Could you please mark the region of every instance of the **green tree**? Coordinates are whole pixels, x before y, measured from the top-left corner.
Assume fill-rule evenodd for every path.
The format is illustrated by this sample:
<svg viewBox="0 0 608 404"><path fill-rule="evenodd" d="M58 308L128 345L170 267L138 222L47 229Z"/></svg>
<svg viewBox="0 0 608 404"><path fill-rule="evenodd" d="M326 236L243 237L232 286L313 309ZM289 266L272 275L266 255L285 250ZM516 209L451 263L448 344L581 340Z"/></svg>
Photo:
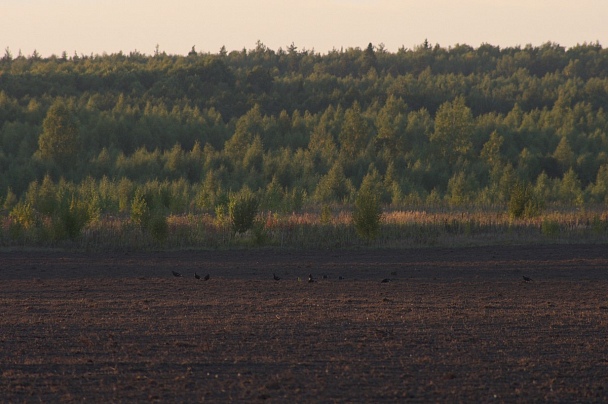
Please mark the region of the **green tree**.
<svg viewBox="0 0 608 404"><path fill-rule="evenodd" d="M366 73L372 68L377 68L377 59L373 45L370 42L367 47L364 51L362 57L362 61L361 65L362 73Z"/></svg>
<svg viewBox="0 0 608 404"><path fill-rule="evenodd" d="M248 171L252 171L260 172L262 169L264 149L263 148L263 144L260 136L256 136L246 150L242 161L244 169Z"/></svg>
<svg viewBox="0 0 608 404"><path fill-rule="evenodd" d="M166 160L165 165L165 169L171 173L175 174L176 176L180 176L184 175L185 158L185 154L180 145L176 143L173 148L163 156Z"/></svg>
<svg viewBox="0 0 608 404"><path fill-rule="evenodd" d="M256 135L263 139L264 132L263 125L263 120L259 104L257 104L237 121L234 134L226 141L224 146L226 154L234 161L239 161L243 159L248 149L256 136Z"/></svg>
<svg viewBox="0 0 608 404"><path fill-rule="evenodd" d="M350 182L346 177L342 166L339 161L335 163L326 175L321 178L315 190L315 199L320 202L342 202L347 199L351 191L352 186Z"/></svg>
<svg viewBox="0 0 608 404"><path fill-rule="evenodd" d="M382 211L380 197L377 192L378 187L382 185L376 181L373 174L368 174L365 178L356 196L352 219L357 233L360 237L366 240L371 241L377 238L380 230Z"/></svg>
<svg viewBox="0 0 608 404"><path fill-rule="evenodd" d="M283 203L284 195L284 191L281 186L276 176L273 176L272 181L267 185L264 193L263 204L263 208L264 208L270 211L280 211L282 207Z"/></svg>
<svg viewBox="0 0 608 404"><path fill-rule="evenodd" d="M450 204L450 205L459 206L465 205L471 201L474 190L477 188L473 177L462 172L455 173L448 181L448 188L446 198Z"/></svg>
<svg viewBox="0 0 608 404"><path fill-rule="evenodd" d="M43 122L43 131L38 140L38 152L40 157L45 160L49 160L54 162L63 169L71 169L75 167L81 150L81 141L79 125L78 121L73 111L62 101L58 100L52 104L47 113Z"/></svg>
<svg viewBox="0 0 608 404"><path fill-rule="evenodd" d="M405 142L402 136L406 125L406 116L407 108L402 99L398 99L390 95L384 106L376 115L375 123L377 134L375 140L376 145L379 150L382 147L387 147L393 157L397 156L401 152L403 152L406 148Z"/></svg>
<svg viewBox="0 0 608 404"><path fill-rule="evenodd" d="M608 164L604 164L598 170L595 183L589 185L590 193L593 199L598 202L606 202L608 199ZM7 198L8 201L8 195Z"/></svg>
<svg viewBox="0 0 608 404"><path fill-rule="evenodd" d="M501 164L501 155L500 150L504 142L504 138L495 131L490 135L490 137L487 142L484 144L480 154L480 156L486 163L489 168L492 168L496 166Z"/></svg>
<svg viewBox="0 0 608 404"><path fill-rule="evenodd" d="M363 116L361 110L359 103L355 102L352 107L345 112L344 122L339 137L340 138L341 150L350 156L356 156L361 154L367 145L369 140L368 135L368 126L367 122Z"/></svg>
<svg viewBox="0 0 608 404"><path fill-rule="evenodd" d="M571 167L575 159L575 155L566 137L562 137L560 141L553 154L553 156L559 163L563 170L565 170Z"/></svg>
<svg viewBox="0 0 608 404"><path fill-rule="evenodd" d="M55 213L59 206L61 196L57 186L54 183L49 174L46 174L41 184L35 181L30 184L26 196L26 201L40 213L44 215L49 216Z"/></svg>
<svg viewBox="0 0 608 404"><path fill-rule="evenodd" d="M84 227L89 223L90 219L87 204L81 200L74 194L66 194L62 196L58 210L53 218L55 233L55 237L60 239L67 237L71 239L76 239L81 233Z"/></svg>
<svg viewBox="0 0 608 404"><path fill-rule="evenodd" d="M454 163L461 156L465 156L469 154L472 148L472 142L473 116L470 108L466 106L464 97L460 96L453 100L443 103L438 110L435 119L435 130L431 135L430 140L437 150L439 157L447 159L449 163Z"/></svg>
<svg viewBox="0 0 608 404"><path fill-rule="evenodd" d="M581 184L579 179L575 171L571 167L564 175L559 185L559 196L562 201L569 204L580 205L584 202L583 199L583 194L581 188Z"/></svg>
<svg viewBox="0 0 608 404"><path fill-rule="evenodd" d="M540 200L545 201L550 201L552 194L551 185L551 181L546 173L543 171L536 179L534 187L534 192Z"/></svg>
<svg viewBox="0 0 608 404"><path fill-rule="evenodd" d="M151 210L146 200L145 195L142 189L138 188L136 191L131 203L130 216L132 221L144 227L148 225L149 221L152 216Z"/></svg>
<svg viewBox="0 0 608 404"><path fill-rule="evenodd" d="M7 193L2 206L2 210L9 212L11 211L14 206L18 203L18 199L16 195L12 190L10 186L9 185L7 192Z"/></svg>

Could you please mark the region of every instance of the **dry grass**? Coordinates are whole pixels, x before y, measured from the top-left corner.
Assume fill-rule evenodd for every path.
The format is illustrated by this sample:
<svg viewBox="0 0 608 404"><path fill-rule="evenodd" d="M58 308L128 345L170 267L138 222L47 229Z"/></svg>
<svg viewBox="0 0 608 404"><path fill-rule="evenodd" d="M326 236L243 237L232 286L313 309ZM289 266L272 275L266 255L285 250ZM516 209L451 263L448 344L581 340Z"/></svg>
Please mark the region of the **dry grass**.
<svg viewBox="0 0 608 404"><path fill-rule="evenodd" d="M34 228L15 237L11 232L9 219L5 219L2 228L0 244L7 246L57 247L90 250L117 250L186 249L193 248L214 249L267 246L289 248L349 248L356 247L389 248L404 248L438 246L460 246L518 244L573 243L604 243L608 241L608 214L601 208L582 210L552 210L532 219L512 219L504 211L388 211L384 213L379 237L371 243L357 237L352 221L350 211L336 210L328 220L323 220L319 212L294 213L289 215L282 215L266 212L259 215L255 229L241 235L234 235L228 225L207 214L172 216L168 218L169 230L168 237L161 242L155 240L152 234L131 222L128 218L107 217L86 227L81 236L76 241L54 241L45 236L44 228Z"/></svg>

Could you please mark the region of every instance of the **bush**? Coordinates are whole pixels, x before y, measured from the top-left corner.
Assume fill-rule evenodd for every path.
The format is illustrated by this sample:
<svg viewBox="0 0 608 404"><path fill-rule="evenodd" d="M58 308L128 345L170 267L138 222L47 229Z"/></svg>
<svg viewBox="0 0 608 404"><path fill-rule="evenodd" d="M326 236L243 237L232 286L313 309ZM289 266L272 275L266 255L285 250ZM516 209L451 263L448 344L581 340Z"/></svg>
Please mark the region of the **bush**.
<svg viewBox="0 0 608 404"><path fill-rule="evenodd" d="M243 233L252 228L256 216L258 212L258 201L250 191L246 190L230 197L228 208L229 217L234 233Z"/></svg>
<svg viewBox="0 0 608 404"><path fill-rule="evenodd" d="M14 206L9 215L10 218L14 220L14 222L18 224L19 227L25 230L28 230L35 226L36 220L36 214L31 204L21 202Z"/></svg>
<svg viewBox="0 0 608 404"><path fill-rule="evenodd" d="M148 225L148 229L153 238L159 242L164 242L167 238L169 234L169 227L167 219L165 215L159 213L154 215L153 215L149 221Z"/></svg>
<svg viewBox="0 0 608 404"><path fill-rule="evenodd" d="M53 218L53 223L57 226L55 229L55 238L60 239L67 237L71 239L76 239L89 221L88 205L80 201L74 195L69 199L66 195L62 200L57 214Z"/></svg>
<svg viewBox="0 0 608 404"><path fill-rule="evenodd" d="M591 225L592 230L594 234L599 235L603 234L604 233L608 230L608 222L602 219L599 215L595 215L593 218Z"/></svg>
<svg viewBox="0 0 608 404"><path fill-rule="evenodd" d="M263 221L259 220L254 221L252 228L253 237L253 241L256 246L260 246L264 245L269 241L270 237L268 232Z"/></svg>
<svg viewBox="0 0 608 404"><path fill-rule="evenodd" d="M541 214L544 207L544 201L534 193L532 187L528 184L517 182L512 188L508 205L509 215L513 218L520 218L524 217L528 218L537 216Z"/></svg>
<svg viewBox="0 0 608 404"><path fill-rule="evenodd" d="M228 209L226 204L220 204L216 206L214 210L215 214L215 221L216 225L222 227L226 225L228 215L227 211Z"/></svg>
<svg viewBox="0 0 608 404"><path fill-rule="evenodd" d="M541 232L544 236L551 237L555 237L559 235L560 231L560 226L559 222L555 220L545 219L542 221L541 228Z"/></svg>
<svg viewBox="0 0 608 404"><path fill-rule="evenodd" d="M353 220L357 234L361 237L369 241L374 240L378 236L382 214L382 210L380 204L380 200L379 196L367 190L360 190L355 201L355 207L353 213Z"/></svg>
<svg viewBox="0 0 608 404"><path fill-rule="evenodd" d="M320 220L321 224L326 225L330 224L332 219L332 211L331 207L327 204L323 204L321 210Z"/></svg>
<svg viewBox="0 0 608 404"><path fill-rule="evenodd" d="M10 222L9 223L9 235L12 240L17 240L23 237L38 224L39 218L30 203L24 202L18 202L9 213Z"/></svg>
<svg viewBox="0 0 608 404"><path fill-rule="evenodd" d="M140 225L146 227L150 218L150 210L146 201L144 193L139 188L135 194L133 198L131 203L131 207L130 216L132 221Z"/></svg>

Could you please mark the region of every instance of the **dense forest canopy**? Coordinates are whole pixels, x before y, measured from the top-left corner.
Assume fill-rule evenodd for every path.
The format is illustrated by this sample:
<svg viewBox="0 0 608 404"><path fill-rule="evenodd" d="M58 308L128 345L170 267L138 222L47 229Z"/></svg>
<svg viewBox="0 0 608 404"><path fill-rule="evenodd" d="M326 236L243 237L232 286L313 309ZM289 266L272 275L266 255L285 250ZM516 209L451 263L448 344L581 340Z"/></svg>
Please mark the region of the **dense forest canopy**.
<svg viewBox="0 0 608 404"><path fill-rule="evenodd" d="M14 56L8 48L0 61L0 198L8 210L20 200L41 201L46 189L63 186L77 191L80 196L94 194L102 212L126 211L138 189L155 190L171 213L214 210L230 193L246 189L258 195L264 209L289 212L310 205L352 203L362 182L373 184L383 203L398 207L438 205L473 206L505 206L516 184L523 183L546 202L570 205L608 201L608 54L598 42L565 49L557 44L504 48L485 44L475 48L464 44L446 48L424 42L419 47L389 52L381 45L337 50L324 54L291 46L273 51L259 41L254 49L228 52L223 48L216 54L192 52L185 56L133 52L107 55Z"/></svg>

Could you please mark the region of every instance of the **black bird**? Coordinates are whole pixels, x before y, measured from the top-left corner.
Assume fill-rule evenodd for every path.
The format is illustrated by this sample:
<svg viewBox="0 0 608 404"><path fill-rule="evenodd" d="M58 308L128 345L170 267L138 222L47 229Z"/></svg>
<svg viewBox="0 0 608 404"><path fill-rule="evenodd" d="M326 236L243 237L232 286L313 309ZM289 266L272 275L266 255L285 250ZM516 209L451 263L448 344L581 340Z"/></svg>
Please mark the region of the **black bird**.
<svg viewBox="0 0 608 404"><path fill-rule="evenodd" d="M182 277L181 273L174 271L172 271L173 276L178 277Z"/></svg>
<svg viewBox="0 0 608 404"><path fill-rule="evenodd" d="M525 276L523 276L523 280L526 282L529 282L533 280L529 277Z"/></svg>
<svg viewBox="0 0 608 404"><path fill-rule="evenodd" d="M385 278L380 282L382 283L386 283L390 282L390 279L386 278Z"/></svg>
<svg viewBox="0 0 608 404"><path fill-rule="evenodd" d="M195 271L194 275L195 279L201 279L200 275L198 275Z"/></svg>
<svg viewBox="0 0 608 404"><path fill-rule="evenodd" d="M273 273L273 277L275 281L279 281L281 278L277 276L277 275Z"/></svg>
<svg viewBox="0 0 608 404"><path fill-rule="evenodd" d="M204 278L205 281L208 281L210 279L210 275L208 273Z"/></svg>
<svg viewBox="0 0 608 404"><path fill-rule="evenodd" d="M309 274L308 281L310 283L316 282L315 281L313 278L312 274Z"/></svg>
<svg viewBox="0 0 608 404"><path fill-rule="evenodd" d="M344 280L345 278L343 276L339 276L339 280Z"/></svg>

